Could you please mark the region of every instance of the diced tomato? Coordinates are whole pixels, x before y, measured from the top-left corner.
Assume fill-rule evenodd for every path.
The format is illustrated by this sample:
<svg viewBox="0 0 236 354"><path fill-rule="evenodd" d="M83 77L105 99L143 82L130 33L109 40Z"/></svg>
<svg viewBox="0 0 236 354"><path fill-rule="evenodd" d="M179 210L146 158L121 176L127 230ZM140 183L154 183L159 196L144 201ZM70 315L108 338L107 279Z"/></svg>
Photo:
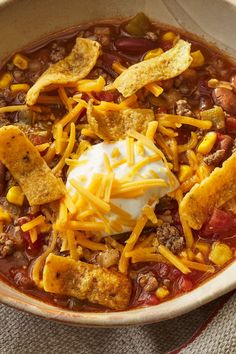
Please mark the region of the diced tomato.
<svg viewBox="0 0 236 354"><path fill-rule="evenodd" d="M173 47L173 41L163 41L161 45L162 49L165 51L167 51Z"/></svg>
<svg viewBox="0 0 236 354"><path fill-rule="evenodd" d="M38 235L38 240L37 238L36 242L32 243L29 232L24 232L21 230L22 239L23 239L25 246L26 251L29 255L34 256L36 256L40 251L44 243L44 236L46 235L40 234L42 235ZM26 223L33 219L32 215L30 215L23 217L19 218L17 222L19 226L21 226Z"/></svg>
<svg viewBox="0 0 236 354"><path fill-rule="evenodd" d="M82 93L81 98L82 99L86 101L87 103L90 99L90 98L88 94L86 93Z"/></svg>
<svg viewBox="0 0 236 354"><path fill-rule="evenodd" d="M95 93L94 92L94 97L101 101L114 102L116 97L115 98L116 94L111 92L107 92L101 91L103 92Z"/></svg>
<svg viewBox="0 0 236 354"><path fill-rule="evenodd" d="M191 279L186 275L182 275L176 280L175 285L175 289L178 293L181 292L187 292L193 289L193 283Z"/></svg>
<svg viewBox="0 0 236 354"><path fill-rule="evenodd" d="M168 279L172 281L174 281L181 276L181 272L177 269L173 267L172 266L171 270L168 275Z"/></svg>
<svg viewBox="0 0 236 354"><path fill-rule="evenodd" d="M234 227L235 227L235 223L234 219L232 215L226 212L216 208L213 211L212 215L209 220L203 228L202 230L202 234L206 236L208 235L225 233L229 231Z"/></svg>
<svg viewBox="0 0 236 354"><path fill-rule="evenodd" d="M227 131L232 133L236 133L236 117L227 117L226 120L226 127Z"/></svg>
<svg viewBox="0 0 236 354"><path fill-rule="evenodd" d="M49 140L49 138L44 136L36 135L32 134L31 136L30 134L30 139L34 145L40 145L48 142Z"/></svg>
<svg viewBox="0 0 236 354"><path fill-rule="evenodd" d="M139 305L139 306L141 305L150 306L158 304L160 302L156 296L155 294L151 294L147 292L143 291L140 295L138 299L137 298L136 306Z"/></svg>

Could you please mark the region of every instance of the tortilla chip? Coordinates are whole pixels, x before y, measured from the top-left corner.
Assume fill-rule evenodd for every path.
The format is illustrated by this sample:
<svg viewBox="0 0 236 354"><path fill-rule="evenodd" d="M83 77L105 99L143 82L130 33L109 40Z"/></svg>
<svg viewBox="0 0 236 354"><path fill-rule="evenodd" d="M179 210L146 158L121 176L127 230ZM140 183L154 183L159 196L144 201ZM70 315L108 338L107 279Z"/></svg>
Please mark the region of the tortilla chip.
<svg viewBox="0 0 236 354"><path fill-rule="evenodd" d="M186 220L191 228L198 230L202 227L203 223L210 217L214 208L220 208L227 202L236 196L236 153L235 153L224 162L221 168L217 168L206 178L199 184L196 184L185 196L180 204L179 210L181 219Z"/></svg>
<svg viewBox="0 0 236 354"><path fill-rule="evenodd" d="M47 69L30 89L27 94L26 99L27 105L34 105L37 100L41 90L48 86L52 84L68 84L75 83L79 80L87 76L94 66L95 65L100 52L100 45L98 42L78 37L75 45L71 53L67 57L52 65Z"/></svg>
<svg viewBox="0 0 236 354"><path fill-rule="evenodd" d="M232 214L236 215L236 196L234 197L225 203L222 208L223 209L227 212L231 212Z"/></svg>
<svg viewBox="0 0 236 354"><path fill-rule="evenodd" d="M36 148L18 127L10 125L0 128L0 161L7 167L14 178L18 183L22 189L31 206L45 204L61 198L64 193L64 189L62 181L54 176L44 160Z"/></svg>
<svg viewBox="0 0 236 354"><path fill-rule="evenodd" d="M66 257L58 256L51 253L47 258L46 261L43 272L43 283L45 291L63 295L72 296L82 300L86 299L93 303L98 304L117 310L124 310L128 305L131 294L131 282L126 276L120 273L95 265L73 260L73 259Z"/></svg>
<svg viewBox="0 0 236 354"><path fill-rule="evenodd" d="M152 110L148 109L127 109L116 111L102 111L100 112L94 108L92 104L88 104L87 117L91 130L98 136L104 140L109 141L116 141L123 138L127 135L127 131L131 129L141 133L145 133L149 122L155 120L154 114Z"/></svg>
<svg viewBox="0 0 236 354"><path fill-rule="evenodd" d="M190 54L191 44L183 40L179 40L175 46L169 50L162 54L157 57L147 60L138 63L131 66L117 77L113 83L114 84L109 85L109 89L116 88L124 97L128 97L135 93L138 90L148 84L156 81L165 80L176 77L186 70L190 66L192 59Z"/></svg>

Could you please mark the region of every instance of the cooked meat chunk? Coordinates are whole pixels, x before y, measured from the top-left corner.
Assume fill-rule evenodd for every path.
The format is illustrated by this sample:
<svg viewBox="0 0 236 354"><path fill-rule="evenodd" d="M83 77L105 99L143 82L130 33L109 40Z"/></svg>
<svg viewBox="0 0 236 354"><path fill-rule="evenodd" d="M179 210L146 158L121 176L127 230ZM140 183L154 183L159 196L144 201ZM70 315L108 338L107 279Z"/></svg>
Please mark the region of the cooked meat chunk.
<svg viewBox="0 0 236 354"><path fill-rule="evenodd" d="M105 268L109 268L117 264L119 260L119 251L115 249L110 249L103 252L100 252L97 257L97 263L101 266Z"/></svg>
<svg viewBox="0 0 236 354"><path fill-rule="evenodd" d="M82 300L86 299L93 303L97 303L115 310L124 310L128 305L131 294L131 281L123 274L94 265L75 260L65 257L57 256L52 253L47 257L43 273L43 283L45 291L75 297Z"/></svg>
<svg viewBox="0 0 236 354"><path fill-rule="evenodd" d="M211 166L215 166L215 167L219 165L223 160L225 156L225 150L221 149L220 149L209 155L204 158L204 162L208 165Z"/></svg>
<svg viewBox="0 0 236 354"><path fill-rule="evenodd" d="M186 116L190 116L190 117L194 116L193 111L192 113L191 108L187 101L183 99L176 101L176 113L177 115Z"/></svg>
<svg viewBox="0 0 236 354"><path fill-rule="evenodd" d="M139 278L139 283L142 288L147 292L151 292L156 290L158 286L158 282L157 280L154 276L152 272L147 272L149 273L142 274Z"/></svg>
<svg viewBox="0 0 236 354"><path fill-rule="evenodd" d="M7 233L2 232L1 234L0 232L0 258L3 258L13 253L14 251L14 242Z"/></svg>
<svg viewBox="0 0 236 354"><path fill-rule="evenodd" d="M164 223L159 227L157 228L156 233L156 238L154 238L153 242L154 248L157 242L157 241L166 246L171 251L175 254L179 253L184 249L185 245L185 241L183 236L181 236L179 231L176 227L171 225L168 223Z"/></svg>

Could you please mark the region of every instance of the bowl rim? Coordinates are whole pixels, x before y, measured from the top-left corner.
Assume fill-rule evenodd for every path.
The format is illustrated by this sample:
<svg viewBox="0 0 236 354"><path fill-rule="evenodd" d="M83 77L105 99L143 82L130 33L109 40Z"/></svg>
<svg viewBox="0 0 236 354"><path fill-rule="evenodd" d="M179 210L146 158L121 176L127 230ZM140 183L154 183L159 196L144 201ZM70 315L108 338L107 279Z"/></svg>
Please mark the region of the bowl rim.
<svg viewBox="0 0 236 354"><path fill-rule="evenodd" d="M21 311L32 314L45 319L55 321L66 324L83 327L118 327L149 324L166 320L182 315L203 305L223 295L232 290L236 289L236 281L235 277L236 265L236 259L224 269L208 280L189 292L157 305L138 308L120 312L75 312L46 304L46 308L42 300L36 300L32 301L32 297L19 291L1 279L0 280L0 302L6 305ZM17 1L15 0L0 0L0 10ZM222 0L230 4L236 8L236 0ZM11 289L10 294L7 291L8 287Z"/></svg>
<svg viewBox="0 0 236 354"><path fill-rule="evenodd" d="M153 306L141 307L124 311L114 312L80 312L68 310L55 306L46 304L46 308L44 308L44 302L22 292L0 279L0 283L4 284L4 288L9 288L17 295L5 295L4 290L0 289L0 302L15 309L49 320L80 327L115 327L134 326L155 323L174 318L187 313L235 289L236 289L236 279L234 276L236 269L236 259L224 269L208 280L201 284L196 288L191 291L159 304ZM35 304L30 303L30 299L34 299ZM19 293L23 299L16 298ZM231 278L231 281L226 280Z"/></svg>

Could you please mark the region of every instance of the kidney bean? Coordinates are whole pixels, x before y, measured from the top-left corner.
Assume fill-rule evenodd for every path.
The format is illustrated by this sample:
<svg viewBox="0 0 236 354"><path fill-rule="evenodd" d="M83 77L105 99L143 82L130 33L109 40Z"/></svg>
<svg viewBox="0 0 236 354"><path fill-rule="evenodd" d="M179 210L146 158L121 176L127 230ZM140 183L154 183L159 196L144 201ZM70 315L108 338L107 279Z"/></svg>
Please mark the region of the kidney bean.
<svg viewBox="0 0 236 354"><path fill-rule="evenodd" d="M233 144L233 140L229 135L225 135L219 134L218 136L219 142L220 140L219 147L220 149L224 150L226 154L228 153L231 148Z"/></svg>
<svg viewBox="0 0 236 354"><path fill-rule="evenodd" d="M5 188L5 181L6 169L4 165L3 165L1 161L0 162L0 196L2 196L4 192Z"/></svg>
<svg viewBox="0 0 236 354"><path fill-rule="evenodd" d="M212 91L212 89L208 87L208 80L199 80L198 85L198 90L200 94L200 95L209 96L211 95Z"/></svg>
<svg viewBox="0 0 236 354"><path fill-rule="evenodd" d="M156 44L150 40L143 38L135 38L123 37L116 40L115 43L116 48L121 51L127 53L142 54L156 47Z"/></svg>
<svg viewBox="0 0 236 354"><path fill-rule="evenodd" d="M200 98L200 102L199 106L201 111L203 110L207 110L213 107L213 103L214 105L212 98L209 96L201 96Z"/></svg>
<svg viewBox="0 0 236 354"><path fill-rule="evenodd" d="M236 114L236 94L234 94L234 92L230 90L225 88L218 87L216 88L215 88L212 94L213 99L216 105L218 105L222 107L227 113L232 114Z"/></svg>
<svg viewBox="0 0 236 354"><path fill-rule="evenodd" d="M232 133L236 133L236 115L235 117L229 116L231 117L227 117L226 120L226 128L228 132Z"/></svg>

